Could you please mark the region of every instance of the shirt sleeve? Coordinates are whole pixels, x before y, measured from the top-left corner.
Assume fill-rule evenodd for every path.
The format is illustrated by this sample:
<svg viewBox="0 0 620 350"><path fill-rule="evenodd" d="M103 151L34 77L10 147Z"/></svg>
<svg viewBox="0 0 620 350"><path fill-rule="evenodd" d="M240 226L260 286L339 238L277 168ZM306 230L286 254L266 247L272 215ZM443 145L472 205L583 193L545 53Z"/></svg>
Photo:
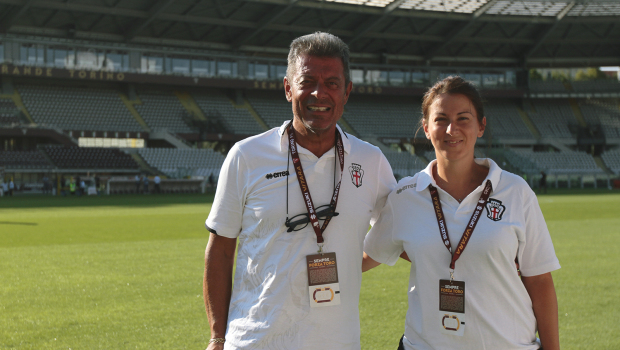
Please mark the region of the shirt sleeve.
<svg viewBox="0 0 620 350"><path fill-rule="evenodd" d="M380 153L378 165L378 174L376 200L370 222L371 226L373 226L377 220L381 211L385 205L388 195L396 186L396 181L391 167L384 155Z"/></svg>
<svg viewBox="0 0 620 350"><path fill-rule="evenodd" d="M526 277L536 276L559 269L560 265L555 253L554 247L545 221L537 199L534 193L527 187L524 212L525 226L525 241L519 242L519 250L517 254L522 275Z"/></svg>
<svg viewBox="0 0 620 350"><path fill-rule="evenodd" d="M236 144L229 152L222 166L219 177L214 201L211 210L205 223L207 230L215 234L229 238L237 238L241 232L244 208L247 189L248 169L242 153Z"/></svg>
<svg viewBox="0 0 620 350"><path fill-rule="evenodd" d="M381 211L378 219L366 236L364 242L364 251L373 259L378 262L392 266L397 262L400 255L404 250L402 242L398 242L394 241L394 227L393 223L394 215L392 206L389 198Z"/></svg>

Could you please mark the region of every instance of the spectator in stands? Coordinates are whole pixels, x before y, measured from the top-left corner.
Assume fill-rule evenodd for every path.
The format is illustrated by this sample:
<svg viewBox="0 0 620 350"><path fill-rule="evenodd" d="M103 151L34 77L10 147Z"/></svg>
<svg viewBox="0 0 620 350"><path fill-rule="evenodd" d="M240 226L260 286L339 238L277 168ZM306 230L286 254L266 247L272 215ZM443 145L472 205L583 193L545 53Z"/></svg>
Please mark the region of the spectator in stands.
<svg viewBox="0 0 620 350"><path fill-rule="evenodd" d="M560 268L546 224L534 193L522 178L502 170L490 159L474 159L475 142L485 133L486 120L480 96L474 85L458 77L448 77L434 85L424 96L422 126L426 136L435 147L436 159L413 177L404 179L390 195L379 219L365 238L363 271L384 263L393 265L400 256L412 260L409 284L409 309L407 313L405 332L398 349L540 349L536 334L537 327L544 350L559 350L557 299L550 271Z"/></svg>
<svg viewBox="0 0 620 350"><path fill-rule="evenodd" d="M542 193L543 193L543 189L545 194L547 193L547 174L543 171L541 171L541 177L539 181L539 192Z"/></svg>
<svg viewBox="0 0 620 350"><path fill-rule="evenodd" d="M159 176L157 174L154 178L154 193L158 193L157 194L161 193L161 189L160 186L161 180Z"/></svg>
<svg viewBox="0 0 620 350"><path fill-rule="evenodd" d="M291 350L324 348L343 350L360 350L358 305L361 280L362 241L376 214L384 204L387 194L396 184L389 163L379 149L342 131L336 123L341 117L351 90L348 46L338 38L328 33L314 33L292 41L284 85L286 99L292 103L293 120L284 122L282 126L239 142L230 150L222 167L214 202L205 226L211 233L205 256L204 295L212 336L208 350L231 349L267 349L284 348ZM322 270L330 276L309 286L306 261L324 261L327 267L337 263L337 280L333 279L336 269ZM240 241L234 287L231 291L234 255L238 237Z"/></svg>
<svg viewBox="0 0 620 350"><path fill-rule="evenodd" d="M75 179L76 186L77 188L76 192L77 196L81 196L83 194L81 184L81 178L78 174Z"/></svg>
<svg viewBox="0 0 620 350"><path fill-rule="evenodd" d="M215 191L215 184L214 175L215 174L211 173L208 178L209 190L211 191Z"/></svg>
<svg viewBox="0 0 620 350"><path fill-rule="evenodd" d="M43 193L46 194L48 193L51 188L48 176L46 175L45 174L42 180L43 184Z"/></svg>
<svg viewBox="0 0 620 350"><path fill-rule="evenodd" d="M67 195L67 191L66 186L67 181L62 173L60 176L59 185L60 189L60 193L62 196L66 196Z"/></svg>
<svg viewBox="0 0 620 350"><path fill-rule="evenodd" d="M8 192L9 196L13 196L15 188L15 184L14 183L13 178L11 178L8 185Z"/></svg>
<svg viewBox="0 0 620 350"><path fill-rule="evenodd" d="M144 192L145 194L149 193L149 181L148 176L144 175L143 178Z"/></svg>
<svg viewBox="0 0 620 350"><path fill-rule="evenodd" d="M140 176L141 175L137 175L139 174L135 175L135 191L137 195L138 193L139 195L142 182Z"/></svg>
<svg viewBox="0 0 620 350"><path fill-rule="evenodd" d="M8 184L6 182L2 182L1 187L2 185L2 189L3 195L8 195Z"/></svg>
<svg viewBox="0 0 620 350"><path fill-rule="evenodd" d="M74 178L72 177L71 177L69 185L69 190L71 195L75 195L76 193L76 182Z"/></svg>
<svg viewBox="0 0 620 350"><path fill-rule="evenodd" d="M96 174L94 175L95 187L97 191L97 195L100 195L100 177Z"/></svg>
<svg viewBox="0 0 620 350"><path fill-rule="evenodd" d="M79 194L82 195L86 194L86 185L84 180L82 179L80 179L79 186Z"/></svg>

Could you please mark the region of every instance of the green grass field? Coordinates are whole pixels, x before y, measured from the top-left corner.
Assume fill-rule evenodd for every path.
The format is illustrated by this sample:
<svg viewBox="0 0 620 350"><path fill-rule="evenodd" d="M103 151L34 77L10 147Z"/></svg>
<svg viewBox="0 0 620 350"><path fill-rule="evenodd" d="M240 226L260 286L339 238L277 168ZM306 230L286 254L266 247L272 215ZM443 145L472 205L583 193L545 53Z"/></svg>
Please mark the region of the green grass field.
<svg viewBox="0 0 620 350"><path fill-rule="evenodd" d="M176 195L172 196L125 196L68 198L28 197L0 198L0 349L205 349L209 337L208 324L203 307L201 286L204 250L208 237L203 225L213 197L198 195ZM616 251L620 246L620 192L591 191L555 192L539 197L562 267L554 274L560 309L560 332L563 349L620 349L620 340L616 318L620 310L618 299L620 287L620 258ZM404 328L408 271L408 263L400 262L394 267L380 266L364 275L360 306L363 349L395 349Z"/></svg>

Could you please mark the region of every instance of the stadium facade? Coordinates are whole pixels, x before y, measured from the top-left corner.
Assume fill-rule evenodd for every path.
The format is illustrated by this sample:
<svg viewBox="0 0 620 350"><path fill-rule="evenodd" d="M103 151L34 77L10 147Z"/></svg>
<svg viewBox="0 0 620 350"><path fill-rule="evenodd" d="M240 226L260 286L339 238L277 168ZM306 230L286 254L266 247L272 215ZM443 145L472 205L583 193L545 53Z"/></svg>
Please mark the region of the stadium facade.
<svg viewBox="0 0 620 350"><path fill-rule="evenodd" d="M209 0L121 1L116 0L36 1L0 0L0 176L6 183L12 179L24 193L41 191L43 178L62 189L61 177L80 176L85 179L128 179L111 182L111 193L135 192L132 178L139 173L171 179L216 177L227 150L236 141L272 128L291 118L291 110L282 93L288 43L295 37L318 30L335 33L351 46L354 91L340 124L345 130L381 147L398 176L410 175L424 167L435 155L422 133L416 133L422 93L438 79L456 74L474 82L484 93L489 128L478 144L477 156L490 156L509 170L527 176L533 186L541 170L549 174L550 186L611 186L620 173L620 84L617 73L610 76L586 67L620 66L620 4L616 1L416 0ZM200 180L190 183L169 180L168 191L196 191ZM561 73L564 68L584 71L578 78Z"/></svg>

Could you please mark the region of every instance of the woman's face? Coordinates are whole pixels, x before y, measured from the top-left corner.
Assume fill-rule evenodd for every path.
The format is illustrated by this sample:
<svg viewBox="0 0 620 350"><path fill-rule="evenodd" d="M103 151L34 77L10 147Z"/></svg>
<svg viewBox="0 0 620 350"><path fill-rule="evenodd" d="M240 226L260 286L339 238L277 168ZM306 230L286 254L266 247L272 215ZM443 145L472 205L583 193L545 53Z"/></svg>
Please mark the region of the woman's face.
<svg viewBox="0 0 620 350"><path fill-rule="evenodd" d="M433 143L438 161L441 157L446 160L455 161L462 159L469 159L473 160L476 140L483 135L486 123L486 118L482 118L482 122L480 123L474 107L469 98L461 94L448 94L444 93L437 96L430 107L428 119L424 120L423 126L426 137Z"/></svg>

